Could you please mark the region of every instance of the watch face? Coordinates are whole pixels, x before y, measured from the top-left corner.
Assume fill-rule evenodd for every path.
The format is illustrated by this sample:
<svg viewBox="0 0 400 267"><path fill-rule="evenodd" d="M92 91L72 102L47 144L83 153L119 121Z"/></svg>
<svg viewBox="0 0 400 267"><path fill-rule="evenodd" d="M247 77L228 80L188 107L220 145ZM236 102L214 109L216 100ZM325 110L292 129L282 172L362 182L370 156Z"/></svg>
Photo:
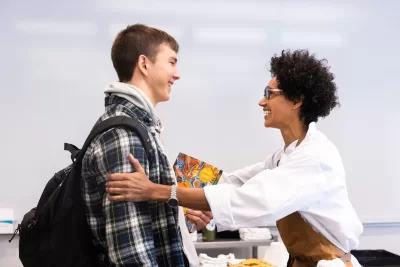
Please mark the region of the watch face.
<svg viewBox="0 0 400 267"><path fill-rule="evenodd" d="M179 203L177 199L173 198L170 198L167 203L168 203L169 206L174 207L178 207Z"/></svg>

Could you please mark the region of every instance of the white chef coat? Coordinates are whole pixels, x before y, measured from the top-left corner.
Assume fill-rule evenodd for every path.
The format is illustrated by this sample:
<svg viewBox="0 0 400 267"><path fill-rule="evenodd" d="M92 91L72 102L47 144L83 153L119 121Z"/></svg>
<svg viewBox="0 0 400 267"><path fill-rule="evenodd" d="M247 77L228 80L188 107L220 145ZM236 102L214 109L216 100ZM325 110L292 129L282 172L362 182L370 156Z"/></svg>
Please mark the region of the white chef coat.
<svg viewBox="0 0 400 267"><path fill-rule="evenodd" d="M305 138L296 148L297 140L284 149L278 150L264 161L236 171L230 174L224 174L220 184L204 188L205 195L212 210L215 222L219 231L228 230L235 230L240 228L265 226L282 218L294 212L298 211L309 224L331 242L346 253L358 246L363 227L348 197L345 179L345 172L339 152L333 143L321 132L316 129L315 123L311 123Z"/></svg>

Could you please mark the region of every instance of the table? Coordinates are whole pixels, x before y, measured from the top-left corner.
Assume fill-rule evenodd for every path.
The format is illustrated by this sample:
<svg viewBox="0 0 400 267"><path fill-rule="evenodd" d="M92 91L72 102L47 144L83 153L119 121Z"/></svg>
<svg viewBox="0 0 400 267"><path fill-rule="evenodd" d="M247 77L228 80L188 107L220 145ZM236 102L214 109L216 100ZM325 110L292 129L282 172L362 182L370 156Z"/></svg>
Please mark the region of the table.
<svg viewBox="0 0 400 267"><path fill-rule="evenodd" d="M276 241L276 237L273 237L273 239L267 240L258 240L246 241L238 239L217 239L214 241L203 241L201 237L195 242L194 243L195 248L198 249L206 249L227 248L233 248L252 247L252 258L258 258L258 254L257 249L258 246L267 246L271 244L272 242Z"/></svg>

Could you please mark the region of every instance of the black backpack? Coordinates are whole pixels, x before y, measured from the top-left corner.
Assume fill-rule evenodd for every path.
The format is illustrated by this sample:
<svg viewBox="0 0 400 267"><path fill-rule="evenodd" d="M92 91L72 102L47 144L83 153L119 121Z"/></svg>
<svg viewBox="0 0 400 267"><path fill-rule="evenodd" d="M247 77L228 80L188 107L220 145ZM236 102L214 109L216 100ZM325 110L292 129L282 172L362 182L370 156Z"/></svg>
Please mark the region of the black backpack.
<svg viewBox="0 0 400 267"><path fill-rule="evenodd" d="M103 261L98 258L99 252L94 247L91 233L86 220L84 205L81 192L81 170L82 160L87 148L95 137L111 128L120 127L127 128L137 133L145 149L147 158L153 152L147 130L135 119L124 116L110 118L96 125L90 133L81 150L70 144L64 144L64 149L70 151L73 163L55 174L48 182L41 196L37 207L26 213L16 231L20 234L19 245L19 257L24 267L84 267L111 266L107 258ZM107 255L106 251L102 252Z"/></svg>

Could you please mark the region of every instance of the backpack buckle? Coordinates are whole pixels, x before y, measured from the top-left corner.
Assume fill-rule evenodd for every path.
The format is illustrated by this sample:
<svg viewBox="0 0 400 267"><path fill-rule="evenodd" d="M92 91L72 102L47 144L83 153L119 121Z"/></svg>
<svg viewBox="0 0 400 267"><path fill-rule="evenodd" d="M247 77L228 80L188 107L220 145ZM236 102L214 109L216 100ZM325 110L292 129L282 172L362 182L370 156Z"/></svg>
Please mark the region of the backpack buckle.
<svg viewBox="0 0 400 267"><path fill-rule="evenodd" d="M19 234L21 228L21 224L18 224L18 226L14 232L14 233L10 240L9 241L10 244L11 242L15 237L18 233Z"/></svg>

